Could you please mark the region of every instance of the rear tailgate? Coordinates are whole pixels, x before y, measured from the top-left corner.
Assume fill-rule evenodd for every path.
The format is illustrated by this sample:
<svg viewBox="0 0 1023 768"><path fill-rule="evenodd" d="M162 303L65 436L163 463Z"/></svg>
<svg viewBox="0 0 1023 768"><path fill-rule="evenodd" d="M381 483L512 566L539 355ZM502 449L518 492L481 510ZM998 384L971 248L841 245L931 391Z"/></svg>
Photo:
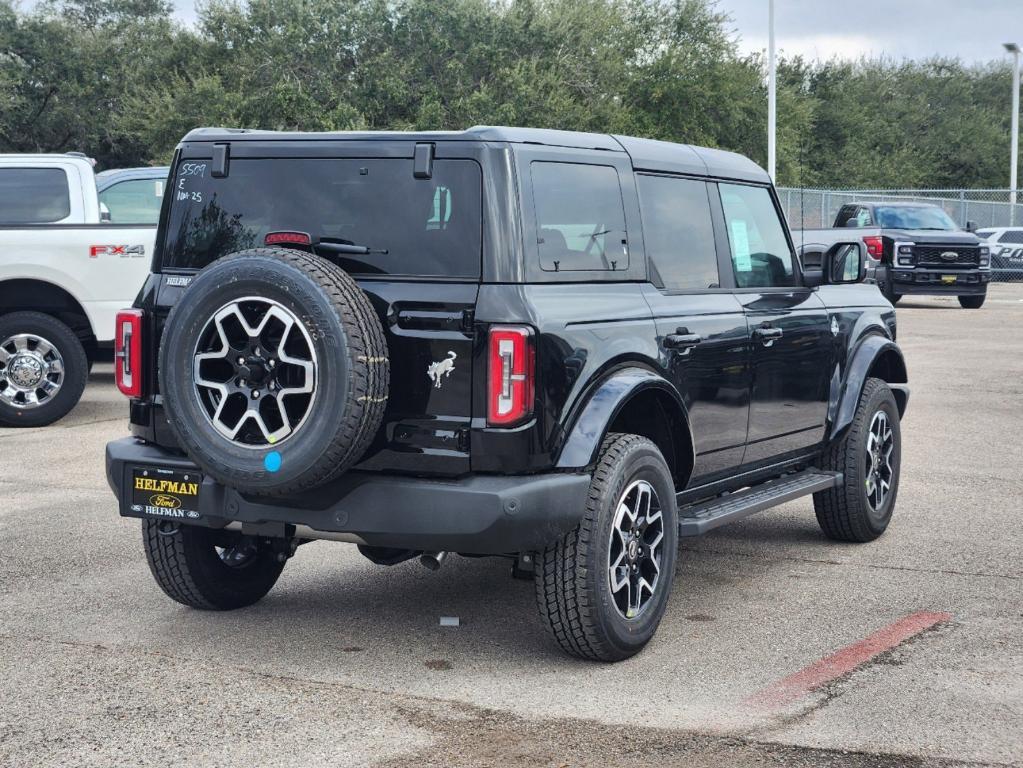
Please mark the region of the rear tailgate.
<svg viewBox="0 0 1023 768"><path fill-rule="evenodd" d="M165 211L156 305L156 335L189 276L217 258L241 249L262 246L268 234L276 232L307 232L312 243L329 242L363 245L373 250L363 255L320 253L352 274L372 301L387 336L391 375L388 404L383 424L359 468L456 476L469 471L469 432L472 404L473 313L479 288L482 245L482 174L479 164L468 158L434 160L429 179L413 175L413 144L378 148L381 157L345 157L343 148L326 157L279 158L266 146L269 157L259 157L259 146L232 155L228 177L214 177L200 147L178 161L169 211Z"/></svg>

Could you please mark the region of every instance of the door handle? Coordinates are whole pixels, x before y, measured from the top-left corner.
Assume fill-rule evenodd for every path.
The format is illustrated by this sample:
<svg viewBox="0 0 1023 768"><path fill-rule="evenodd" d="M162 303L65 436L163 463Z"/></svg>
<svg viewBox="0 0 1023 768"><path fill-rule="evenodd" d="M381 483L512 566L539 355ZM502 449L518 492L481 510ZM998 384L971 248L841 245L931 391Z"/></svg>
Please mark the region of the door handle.
<svg viewBox="0 0 1023 768"><path fill-rule="evenodd" d="M702 341L702 337L698 334L689 332L684 328L679 328L676 333L665 336L663 341L663 345L666 349L677 350L687 350L699 345Z"/></svg>
<svg viewBox="0 0 1023 768"><path fill-rule="evenodd" d="M783 329L781 328L766 326L762 326L754 329L753 335L767 345L769 345L774 341L783 337Z"/></svg>

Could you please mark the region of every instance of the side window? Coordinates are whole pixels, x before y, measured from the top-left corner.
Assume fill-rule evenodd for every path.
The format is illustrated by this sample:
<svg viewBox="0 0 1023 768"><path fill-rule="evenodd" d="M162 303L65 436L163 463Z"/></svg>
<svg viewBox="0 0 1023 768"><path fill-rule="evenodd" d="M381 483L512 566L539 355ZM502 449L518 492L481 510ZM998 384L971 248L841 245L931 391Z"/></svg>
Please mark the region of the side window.
<svg viewBox="0 0 1023 768"><path fill-rule="evenodd" d="M546 271L623 270L629 266L624 208L618 173L614 167L608 166L536 161L531 164L531 179L536 220L538 251L541 268Z"/></svg>
<svg viewBox="0 0 1023 768"><path fill-rule="evenodd" d="M856 227L868 227L872 225L872 221L869 209L865 207L858 207L856 214Z"/></svg>
<svg viewBox="0 0 1023 768"><path fill-rule="evenodd" d="M793 258L777 211L767 188L723 183L718 185L722 202L737 287L787 287L795 285Z"/></svg>
<svg viewBox="0 0 1023 768"><path fill-rule="evenodd" d="M644 239L652 280L669 291L680 291L720 287L711 212L706 182L694 180L640 174L636 176L641 204Z"/></svg>
<svg viewBox="0 0 1023 768"><path fill-rule="evenodd" d="M116 183L99 193L99 200L110 212L111 223L138 224L156 224L158 221L166 182L162 179L137 179Z"/></svg>
<svg viewBox="0 0 1023 768"><path fill-rule="evenodd" d="M70 202L67 176L64 170L57 168L0 168L0 225L10 225L59 222L70 215Z"/></svg>
<svg viewBox="0 0 1023 768"><path fill-rule="evenodd" d="M999 242L1003 243L1018 244L1023 243L1023 230L1009 230L1011 231L1004 232Z"/></svg>
<svg viewBox="0 0 1023 768"><path fill-rule="evenodd" d="M836 216L835 225L836 228L842 228L852 226L854 225L849 222L855 219L856 206L846 205L841 208Z"/></svg>

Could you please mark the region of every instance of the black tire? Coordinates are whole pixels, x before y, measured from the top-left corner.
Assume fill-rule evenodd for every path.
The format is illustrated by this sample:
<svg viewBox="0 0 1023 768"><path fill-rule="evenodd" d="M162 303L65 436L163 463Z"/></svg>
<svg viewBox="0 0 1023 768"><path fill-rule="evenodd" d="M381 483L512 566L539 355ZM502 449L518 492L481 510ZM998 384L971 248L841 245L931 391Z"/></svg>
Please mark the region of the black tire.
<svg viewBox="0 0 1023 768"><path fill-rule="evenodd" d="M225 485L264 495L285 495L322 484L342 474L363 455L381 424L388 394L389 362L383 329L368 297L348 274L332 263L306 253L284 249L250 249L217 260L198 274L169 316L159 352L159 381L168 420L181 446L203 471ZM278 444L265 431L249 442L234 440L214 427L214 400L204 401L193 382L198 344L213 344L207 324L218 311L236 301L243 305L247 296L266 307L273 303L290 313L315 365L314 390L300 409L304 414ZM240 394L241 407L257 407L255 398L262 397L258 407L280 408L267 404L280 370L271 368L259 365L264 387L242 377L231 378L232 384L245 383L250 389ZM275 355L274 347L250 336L245 354ZM240 422L248 418L247 429L256 430L256 420L243 415ZM236 362L232 351L230 360L214 361L230 368Z"/></svg>
<svg viewBox="0 0 1023 768"><path fill-rule="evenodd" d="M986 298L986 292L985 294L973 295L963 295L958 297L958 300L962 308L969 309L978 309L982 307Z"/></svg>
<svg viewBox="0 0 1023 768"><path fill-rule="evenodd" d="M43 389L34 390L31 396L41 400L37 406L25 402L26 392L16 392L7 374L13 374L13 345L7 350L6 362L0 362L0 427L38 427L48 425L67 415L79 401L87 383L89 363L81 341L69 327L52 316L32 311L19 311L0 316L0 345L16 336L27 335L34 339L44 339L54 350L33 361L43 365L52 365L60 358L62 373L53 372L43 377L51 381L59 381L59 389L47 398ZM39 351L33 340L29 345L29 351ZM10 402L3 396L4 391L9 393Z"/></svg>
<svg viewBox="0 0 1023 768"><path fill-rule="evenodd" d="M547 631L565 652L580 658L611 662L629 658L641 650L654 635L666 608L673 582L678 541L677 514L673 481L666 463L657 446L646 438L634 435L610 434L605 440L592 478L585 512L578 527L537 556L534 580L541 619ZM611 538L617 509L624 493L640 480L652 486L660 505L663 538L660 543L660 570L651 595L632 619L620 612L611 589L609 567L612 550Z"/></svg>
<svg viewBox="0 0 1023 768"><path fill-rule="evenodd" d="M189 607L206 610L231 610L252 605L265 596L278 580L285 563L266 543L235 532L179 524L172 521L142 520L143 542L148 564L155 581L170 598ZM228 565L231 559L239 559L238 565ZM224 550L225 557L218 551L218 547Z"/></svg>
<svg viewBox="0 0 1023 768"><path fill-rule="evenodd" d="M817 519L824 533L831 539L849 542L869 542L880 536L889 525L897 497L901 464L901 438L898 408L891 390L883 380L871 377L864 385L853 421L845 436L829 448L823 456L822 465L824 469L843 472L844 483L836 488L814 494L814 505ZM890 487L884 499L868 494L868 438L877 413L883 413L892 432L893 448L890 459L891 465Z"/></svg>

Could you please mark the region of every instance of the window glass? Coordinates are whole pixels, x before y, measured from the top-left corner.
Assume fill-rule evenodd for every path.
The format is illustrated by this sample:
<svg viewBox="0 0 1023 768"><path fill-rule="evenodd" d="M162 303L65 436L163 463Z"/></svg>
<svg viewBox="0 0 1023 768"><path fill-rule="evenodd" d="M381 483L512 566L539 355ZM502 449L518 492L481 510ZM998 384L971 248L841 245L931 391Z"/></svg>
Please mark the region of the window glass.
<svg viewBox="0 0 1023 768"><path fill-rule="evenodd" d="M7 225L57 222L70 216L70 204L67 175L64 170L57 168L0 168L0 224Z"/></svg>
<svg viewBox="0 0 1023 768"><path fill-rule="evenodd" d="M412 159L232 159L228 178L212 178L209 160L187 160L180 163L169 192L173 196L163 251L164 268L201 268L216 258L241 249L262 246L268 232L293 231L308 233L314 242L325 241L370 247L372 254L333 256L349 272L363 274L465 277L478 278L481 269L482 215L481 171L473 160L435 159L431 179L415 179Z"/></svg>
<svg viewBox="0 0 1023 768"><path fill-rule="evenodd" d="M1023 243L1023 230L1011 230L1004 232L999 242L1004 243L1011 243L1016 244Z"/></svg>
<svg viewBox="0 0 1023 768"><path fill-rule="evenodd" d="M719 184L736 283L740 287L786 287L795 285L792 254L776 209L767 188L727 184Z"/></svg>
<svg viewBox="0 0 1023 768"><path fill-rule="evenodd" d="M710 205L707 193L707 185L704 181L638 174L637 181L641 203L645 247L654 282L670 291L715 288L719 286L719 278Z"/></svg>
<svg viewBox="0 0 1023 768"><path fill-rule="evenodd" d="M624 210L618 174L614 167L550 162L532 162L531 172L537 231L538 251L542 269L552 271L595 270L625 270L629 264Z"/></svg>
<svg viewBox="0 0 1023 768"><path fill-rule="evenodd" d="M921 205L893 206L878 206L875 211L878 226L883 228L951 231L958 230L958 227L945 211L935 206Z"/></svg>
<svg viewBox="0 0 1023 768"><path fill-rule="evenodd" d="M842 228L851 226L850 221L855 221L856 206L846 205L840 209L835 222L835 227Z"/></svg>
<svg viewBox="0 0 1023 768"><path fill-rule="evenodd" d="M114 223L137 224L154 224L158 222L165 184L165 179L137 179L116 183L99 193L99 201L106 206L110 213L110 221Z"/></svg>

